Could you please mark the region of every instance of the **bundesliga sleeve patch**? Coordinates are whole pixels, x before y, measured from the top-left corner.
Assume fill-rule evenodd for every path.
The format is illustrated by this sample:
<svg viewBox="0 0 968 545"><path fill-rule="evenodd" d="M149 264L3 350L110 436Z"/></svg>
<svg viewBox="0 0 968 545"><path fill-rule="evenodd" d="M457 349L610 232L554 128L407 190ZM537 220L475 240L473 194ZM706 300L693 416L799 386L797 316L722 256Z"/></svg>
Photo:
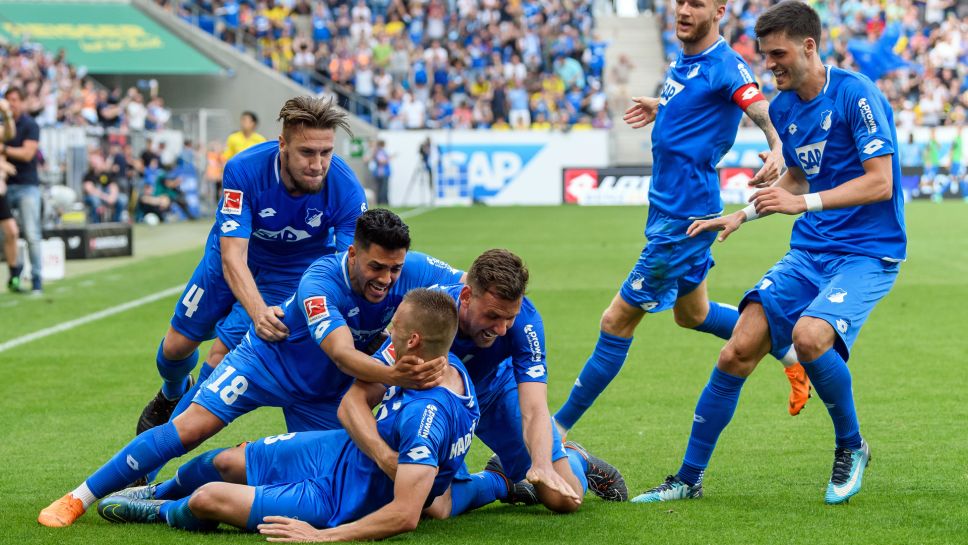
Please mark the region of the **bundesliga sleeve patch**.
<svg viewBox="0 0 968 545"><path fill-rule="evenodd" d="M329 315L326 298L325 296L307 297L303 302L308 324L313 324L329 317Z"/></svg>
<svg viewBox="0 0 968 545"><path fill-rule="evenodd" d="M222 214L240 215L242 210L243 191L239 190L225 189L223 193L223 204L221 210Z"/></svg>
<svg viewBox="0 0 968 545"><path fill-rule="evenodd" d="M396 360L395 349L392 343L382 350L381 354L385 361L389 364L394 364Z"/></svg>
<svg viewBox="0 0 968 545"><path fill-rule="evenodd" d="M733 94L732 99L739 107L745 111L750 105L761 100L766 100L755 83L750 83L741 87Z"/></svg>

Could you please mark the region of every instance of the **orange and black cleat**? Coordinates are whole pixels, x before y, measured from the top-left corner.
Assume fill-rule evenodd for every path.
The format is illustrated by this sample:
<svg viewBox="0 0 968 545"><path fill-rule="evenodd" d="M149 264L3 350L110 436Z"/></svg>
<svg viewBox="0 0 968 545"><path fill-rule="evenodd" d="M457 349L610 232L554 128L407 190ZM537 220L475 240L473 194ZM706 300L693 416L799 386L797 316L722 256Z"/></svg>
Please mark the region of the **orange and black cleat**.
<svg viewBox="0 0 968 545"><path fill-rule="evenodd" d="M791 416L797 416L802 410L811 396L811 386L808 378L802 365L798 363L784 368L786 374L791 385L791 389L789 397L789 404L788 411Z"/></svg>
<svg viewBox="0 0 968 545"><path fill-rule="evenodd" d="M41 525L54 528L61 527L66 527L72 525L79 517L85 513L85 509L81 500L75 498L70 492L40 512L37 520Z"/></svg>

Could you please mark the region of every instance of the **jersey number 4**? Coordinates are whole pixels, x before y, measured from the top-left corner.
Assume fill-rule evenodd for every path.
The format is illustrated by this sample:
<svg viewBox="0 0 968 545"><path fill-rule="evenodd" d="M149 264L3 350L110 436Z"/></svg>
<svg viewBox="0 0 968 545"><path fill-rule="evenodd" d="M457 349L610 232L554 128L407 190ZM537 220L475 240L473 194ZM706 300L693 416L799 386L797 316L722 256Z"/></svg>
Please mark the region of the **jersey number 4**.
<svg viewBox="0 0 968 545"><path fill-rule="evenodd" d="M185 314L190 319L198 309L199 303L205 292L205 290L194 283L184 296L184 297L181 303L186 306L187 310Z"/></svg>

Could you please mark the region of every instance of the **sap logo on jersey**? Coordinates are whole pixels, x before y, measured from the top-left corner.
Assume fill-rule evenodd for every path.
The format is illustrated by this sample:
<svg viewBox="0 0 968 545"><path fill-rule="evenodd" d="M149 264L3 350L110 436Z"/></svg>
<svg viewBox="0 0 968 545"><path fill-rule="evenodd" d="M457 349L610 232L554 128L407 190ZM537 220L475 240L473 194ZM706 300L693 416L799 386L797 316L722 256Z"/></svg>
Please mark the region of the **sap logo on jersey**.
<svg viewBox="0 0 968 545"><path fill-rule="evenodd" d="M313 324L329 316L326 297L324 296L315 296L304 299L303 303L307 318L308 324Z"/></svg>
<svg viewBox="0 0 968 545"><path fill-rule="evenodd" d="M826 144L826 140L820 142L807 145L796 148L796 153L805 174L811 175L815 175L819 173L821 167L822 157Z"/></svg>
<svg viewBox="0 0 968 545"><path fill-rule="evenodd" d="M307 211L307 215L305 221L309 226L314 227L319 227L321 224L321 220L324 212L314 208L309 208Z"/></svg>
<svg viewBox="0 0 968 545"><path fill-rule="evenodd" d="M276 231L264 229L260 229L254 232L252 236L268 241L291 242L297 242L312 237L308 232L288 226Z"/></svg>
<svg viewBox="0 0 968 545"><path fill-rule="evenodd" d="M684 85L670 78L666 78L663 89L660 95L659 102L660 105L665 105L685 88Z"/></svg>
<svg viewBox="0 0 968 545"><path fill-rule="evenodd" d="M222 214L240 215L242 210L243 191L239 190L225 189L223 193L223 204L221 210Z"/></svg>

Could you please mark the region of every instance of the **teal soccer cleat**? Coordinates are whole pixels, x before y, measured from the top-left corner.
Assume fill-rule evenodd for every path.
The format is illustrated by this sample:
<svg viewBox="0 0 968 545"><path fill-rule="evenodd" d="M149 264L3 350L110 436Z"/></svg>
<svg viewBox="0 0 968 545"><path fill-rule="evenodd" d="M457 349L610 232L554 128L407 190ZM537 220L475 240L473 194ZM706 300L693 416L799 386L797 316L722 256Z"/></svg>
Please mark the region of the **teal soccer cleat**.
<svg viewBox="0 0 968 545"><path fill-rule="evenodd" d="M854 450L842 447L836 447L831 478L827 488L824 500L826 504L836 504L847 503L851 497L860 491L864 472L870 460L870 450L866 441L862 441L860 449Z"/></svg>
<svg viewBox="0 0 968 545"><path fill-rule="evenodd" d="M669 475L662 484L647 491L637 496L630 501L633 503L649 503L687 499L697 499L703 497L703 490L701 482L691 486L687 484L674 475Z"/></svg>
<svg viewBox="0 0 968 545"><path fill-rule="evenodd" d="M98 506L98 512L101 517L113 523L161 523L166 522L160 513L160 509L165 500L139 499L121 495L114 495L102 500Z"/></svg>

